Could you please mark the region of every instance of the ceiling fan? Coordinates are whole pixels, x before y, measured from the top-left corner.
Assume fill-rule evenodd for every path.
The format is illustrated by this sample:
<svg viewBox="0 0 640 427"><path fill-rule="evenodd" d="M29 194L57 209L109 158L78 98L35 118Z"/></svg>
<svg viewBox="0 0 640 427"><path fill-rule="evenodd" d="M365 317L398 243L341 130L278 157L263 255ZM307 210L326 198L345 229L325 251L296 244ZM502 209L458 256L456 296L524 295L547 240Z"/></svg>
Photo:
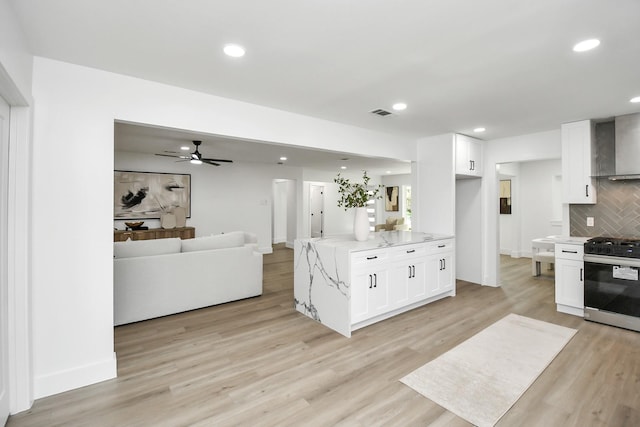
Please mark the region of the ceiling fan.
<svg viewBox="0 0 640 427"><path fill-rule="evenodd" d="M182 159L177 161L189 161L193 164L197 164L206 163L215 166L220 166L219 162L233 163L233 160L222 159L204 158L198 149L202 142L202 141L196 140L192 141L195 146L195 151L188 155L164 154L155 153L159 156L172 157Z"/></svg>

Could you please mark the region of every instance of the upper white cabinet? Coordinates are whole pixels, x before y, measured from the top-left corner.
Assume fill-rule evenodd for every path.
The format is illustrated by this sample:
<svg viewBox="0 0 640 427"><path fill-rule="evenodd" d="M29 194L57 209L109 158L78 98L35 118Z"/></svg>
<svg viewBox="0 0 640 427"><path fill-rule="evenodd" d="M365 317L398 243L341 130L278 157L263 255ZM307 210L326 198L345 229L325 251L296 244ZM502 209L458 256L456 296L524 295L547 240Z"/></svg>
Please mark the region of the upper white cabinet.
<svg viewBox="0 0 640 427"><path fill-rule="evenodd" d="M482 145L481 141L464 135L456 134L455 139L456 167L456 176L461 178L468 177L482 177Z"/></svg>
<svg viewBox="0 0 640 427"><path fill-rule="evenodd" d="M571 204L595 204L597 200L595 184L595 149L594 124L589 120L585 120L561 125L562 145L562 162L563 202Z"/></svg>

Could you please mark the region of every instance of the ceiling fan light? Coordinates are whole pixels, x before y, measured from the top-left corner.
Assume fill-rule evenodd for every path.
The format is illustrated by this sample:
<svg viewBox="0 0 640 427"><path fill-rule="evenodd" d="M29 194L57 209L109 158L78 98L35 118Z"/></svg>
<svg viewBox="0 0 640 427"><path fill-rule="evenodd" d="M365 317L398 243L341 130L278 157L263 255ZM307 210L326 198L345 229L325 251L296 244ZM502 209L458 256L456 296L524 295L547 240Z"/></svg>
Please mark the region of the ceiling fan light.
<svg viewBox="0 0 640 427"><path fill-rule="evenodd" d="M190 161L191 164L197 165L201 165L203 162L200 160L196 158L192 158Z"/></svg>
<svg viewBox="0 0 640 427"><path fill-rule="evenodd" d="M579 42L575 46L574 44L573 51L578 52L585 52L594 48L600 45L600 40L596 39L590 39Z"/></svg>
<svg viewBox="0 0 640 427"><path fill-rule="evenodd" d="M245 51L244 47L241 46L236 44L228 44L224 46L223 50L225 54L231 57L237 58L241 57L245 55Z"/></svg>

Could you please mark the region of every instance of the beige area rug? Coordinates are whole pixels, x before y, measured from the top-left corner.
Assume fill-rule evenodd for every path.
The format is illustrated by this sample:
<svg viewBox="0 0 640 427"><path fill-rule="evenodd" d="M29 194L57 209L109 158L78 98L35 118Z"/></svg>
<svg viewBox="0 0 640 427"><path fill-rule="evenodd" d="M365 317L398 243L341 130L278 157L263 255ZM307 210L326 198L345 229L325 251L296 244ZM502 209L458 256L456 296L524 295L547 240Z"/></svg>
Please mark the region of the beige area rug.
<svg viewBox="0 0 640 427"><path fill-rule="evenodd" d="M402 382L436 403L477 426L493 426L510 408L545 369L575 334L577 330L513 314L510 314L449 351L401 379Z"/></svg>

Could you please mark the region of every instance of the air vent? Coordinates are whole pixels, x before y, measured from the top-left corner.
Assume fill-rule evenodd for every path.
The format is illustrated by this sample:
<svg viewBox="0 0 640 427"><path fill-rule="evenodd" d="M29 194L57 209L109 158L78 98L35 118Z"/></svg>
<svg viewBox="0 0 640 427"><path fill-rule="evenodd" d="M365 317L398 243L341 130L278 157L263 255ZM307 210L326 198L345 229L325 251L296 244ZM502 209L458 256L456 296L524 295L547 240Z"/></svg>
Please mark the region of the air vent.
<svg viewBox="0 0 640 427"><path fill-rule="evenodd" d="M393 114L392 113L388 111L381 109L377 109L370 112L373 114L375 114L383 117L389 115Z"/></svg>

